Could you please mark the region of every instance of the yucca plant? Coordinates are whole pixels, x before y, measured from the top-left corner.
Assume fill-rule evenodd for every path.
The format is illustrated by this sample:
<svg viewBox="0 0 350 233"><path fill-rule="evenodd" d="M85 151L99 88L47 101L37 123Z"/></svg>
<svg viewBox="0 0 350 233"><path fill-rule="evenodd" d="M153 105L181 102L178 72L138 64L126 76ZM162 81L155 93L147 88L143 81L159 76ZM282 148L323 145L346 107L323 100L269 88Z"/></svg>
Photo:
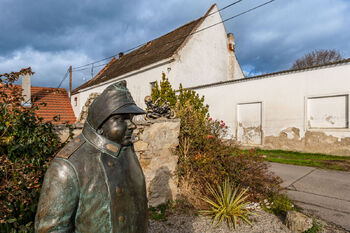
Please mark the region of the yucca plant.
<svg viewBox="0 0 350 233"><path fill-rule="evenodd" d="M217 185L217 190L213 189L208 183L208 188L211 194L215 198L206 197L200 198L204 201L209 204L209 209L200 211L201 214L213 217L212 218L212 224L216 226L222 222L226 222L230 230L233 223L236 230L238 219L242 219L250 225L253 225L247 217L253 214L246 208L249 203L245 200L250 196L246 193L248 189L243 189L238 193L238 189L233 186L227 178L222 186Z"/></svg>

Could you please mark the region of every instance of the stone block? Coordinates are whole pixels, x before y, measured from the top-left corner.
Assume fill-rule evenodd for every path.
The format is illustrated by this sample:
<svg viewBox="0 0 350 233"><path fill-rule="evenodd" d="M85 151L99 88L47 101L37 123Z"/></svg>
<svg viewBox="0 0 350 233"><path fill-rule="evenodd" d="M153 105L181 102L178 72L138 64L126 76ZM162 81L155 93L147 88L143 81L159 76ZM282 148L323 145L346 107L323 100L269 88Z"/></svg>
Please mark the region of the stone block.
<svg viewBox="0 0 350 233"><path fill-rule="evenodd" d="M137 124L138 128L136 131L138 134L138 141L134 142L135 153L140 154L139 160L145 176L149 205L153 206L157 206L166 202L169 201L175 200L177 193L177 177L175 176L176 166L178 161L178 157L172 153L172 150L177 147L179 142L178 138L180 130L180 119L162 120L158 120L153 121L141 122Z"/></svg>
<svg viewBox="0 0 350 233"><path fill-rule="evenodd" d="M293 211L289 211L287 212L286 221L286 226L294 233L299 233L304 232L311 228L313 224L313 223L312 219L303 214L299 212Z"/></svg>
<svg viewBox="0 0 350 233"><path fill-rule="evenodd" d="M135 142L134 144L134 148L136 152L142 151L146 151L148 147L148 143L145 142L140 140L140 141Z"/></svg>

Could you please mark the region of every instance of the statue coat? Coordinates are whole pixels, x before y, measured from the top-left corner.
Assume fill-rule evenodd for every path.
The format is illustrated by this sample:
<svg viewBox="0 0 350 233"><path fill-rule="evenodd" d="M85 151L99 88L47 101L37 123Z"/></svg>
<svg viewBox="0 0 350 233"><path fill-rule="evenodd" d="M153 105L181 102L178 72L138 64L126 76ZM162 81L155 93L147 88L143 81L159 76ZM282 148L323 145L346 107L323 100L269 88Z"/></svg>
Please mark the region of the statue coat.
<svg viewBox="0 0 350 233"><path fill-rule="evenodd" d="M95 232L142 233L147 232L147 203L145 181L143 173L132 145L128 146L122 146L98 134L87 122L82 134L69 143L56 155L46 173L42 188L35 221L35 232Z"/></svg>

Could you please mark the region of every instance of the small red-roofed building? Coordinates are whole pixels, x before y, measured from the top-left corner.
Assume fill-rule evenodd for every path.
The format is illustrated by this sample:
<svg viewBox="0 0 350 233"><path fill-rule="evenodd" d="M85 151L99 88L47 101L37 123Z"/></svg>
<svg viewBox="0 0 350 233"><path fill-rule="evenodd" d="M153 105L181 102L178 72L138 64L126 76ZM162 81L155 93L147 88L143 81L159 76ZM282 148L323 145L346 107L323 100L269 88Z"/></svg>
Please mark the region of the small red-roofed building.
<svg viewBox="0 0 350 233"><path fill-rule="evenodd" d="M70 137L70 131L66 124L72 125L76 123L76 119L70 101L67 90L63 88L39 87L31 86L31 74L26 74L21 77L22 81L22 85L18 85L8 86L4 84L0 84L1 93L6 95L1 98L5 97L9 102L18 101L21 97L21 103L19 103L23 108L27 108L38 105L39 109L35 110L36 114L45 122L51 122L54 126L54 130L61 142L65 142ZM73 132L76 136L82 129L78 128Z"/></svg>
<svg viewBox="0 0 350 233"><path fill-rule="evenodd" d="M42 105L38 111L37 110L37 114L45 120L43 121L50 121L54 124L63 124L65 123L74 124L76 120L69 98L67 91L63 88L38 87L31 87L32 99L33 103L39 104L46 103L46 105Z"/></svg>
<svg viewBox="0 0 350 233"><path fill-rule="evenodd" d="M36 111L39 117L43 118L43 121L46 122L50 121L54 125L64 124L68 123L69 124L74 124L76 120L66 89L62 88L40 87L35 87L31 86L30 89L31 94L29 107L31 104L40 105L40 109ZM13 85L20 90L22 89L22 85ZM5 91L8 95L12 93ZM27 105L23 104L24 108Z"/></svg>

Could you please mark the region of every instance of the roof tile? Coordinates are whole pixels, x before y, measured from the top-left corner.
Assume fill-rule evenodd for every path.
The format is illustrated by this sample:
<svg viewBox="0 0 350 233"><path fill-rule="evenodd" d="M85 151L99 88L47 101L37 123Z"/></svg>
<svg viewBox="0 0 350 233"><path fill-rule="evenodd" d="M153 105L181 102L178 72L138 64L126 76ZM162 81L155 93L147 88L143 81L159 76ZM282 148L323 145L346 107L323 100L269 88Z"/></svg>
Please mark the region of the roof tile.
<svg viewBox="0 0 350 233"><path fill-rule="evenodd" d="M31 87L32 102L35 104L47 103L44 105L40 105L40 109L37 112L38 116L43 118L45 122L46 121L50 121L54 124L59 124L66 123L73 124L76 120L66 89L62 88L37 87ZM57 121L54 121L54 118L59 115L61 120ZM21 88L21 85L15 85L16 87Z"/></svg>

